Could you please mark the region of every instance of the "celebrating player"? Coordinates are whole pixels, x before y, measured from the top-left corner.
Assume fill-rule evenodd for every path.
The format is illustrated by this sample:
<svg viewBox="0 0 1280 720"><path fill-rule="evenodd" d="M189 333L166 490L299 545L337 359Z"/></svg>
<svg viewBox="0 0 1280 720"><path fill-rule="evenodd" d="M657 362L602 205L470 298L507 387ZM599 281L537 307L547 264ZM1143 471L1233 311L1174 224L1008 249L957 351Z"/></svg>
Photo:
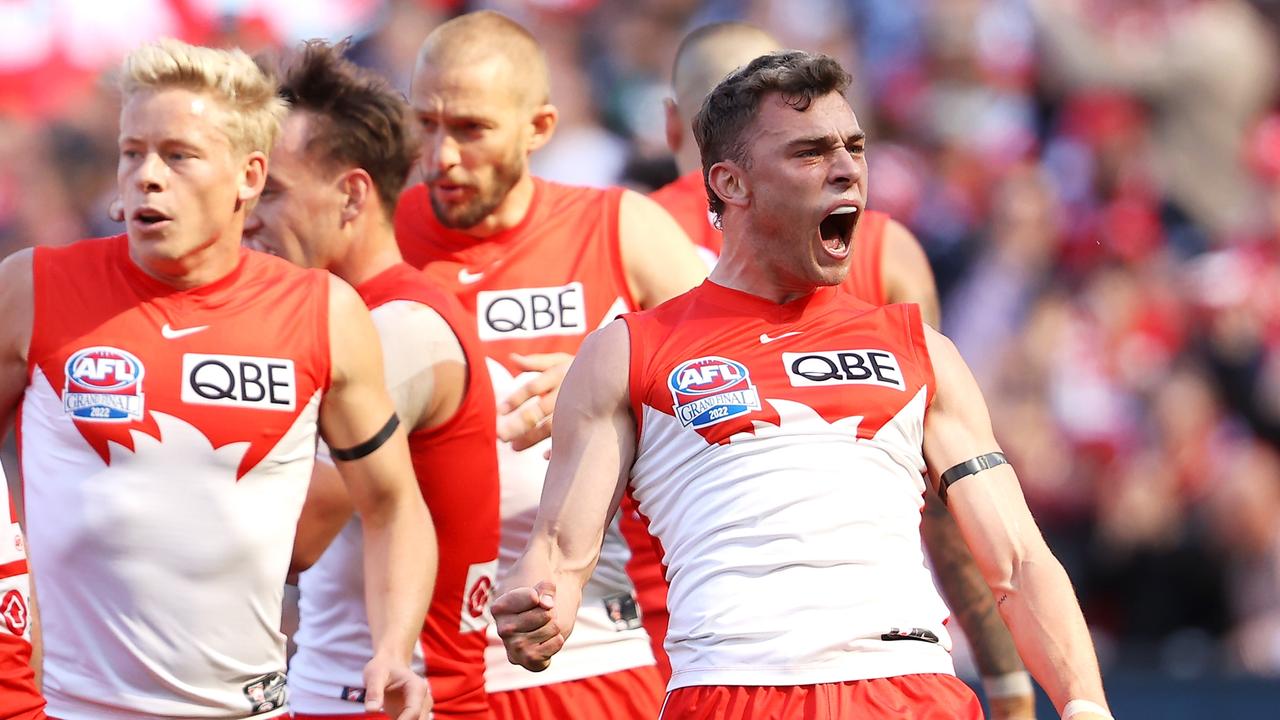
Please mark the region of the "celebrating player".
<svg viewBox="0 0 1280 720"><path fill-rule="evenodd" d="M595 563L604 530L628 488L667 553L671 616L668 645L674 672L663 718L981 718L978 700L952 674L943 606L923 565L919 534L925 471L951 508L1026 662L1065 717L1086 720L1109 717L1092 646L1066 574L1044 543L993 436L981 391L951 343L924 323L916 305L872 306L842 288L866 194L865 136L843 95L850 77L830 58L791 51L758 58L714 88L694 121L711 207L724 226L724 252L707 283L651 311L628 315L588 339L564 382L554 432L556 446L531 541L492 609L511 661L532 669L544 668L572 636L582 589Z"/></svg>

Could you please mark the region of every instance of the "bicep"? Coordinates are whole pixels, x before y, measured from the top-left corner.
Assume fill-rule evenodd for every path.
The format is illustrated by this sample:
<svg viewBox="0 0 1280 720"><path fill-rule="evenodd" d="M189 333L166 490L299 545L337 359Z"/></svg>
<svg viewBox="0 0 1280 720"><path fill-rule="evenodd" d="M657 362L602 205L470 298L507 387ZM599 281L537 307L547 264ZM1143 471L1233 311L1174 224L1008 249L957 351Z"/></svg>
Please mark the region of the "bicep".
<svg viewBox="0 0 1280 720"><path fill-rule="evenodd" d="M0 324L0 438L6 433L13 413L27 384L27 359L32 331L34 306L32 268L32 250L24 250L5 258L0 264L0 311L5 319Z"/></svg>
<svg viewBox="0 0 1280 720"><path fill-rule="evenodd" d="M355 292L336 278L331 284L330 335L332 374L331 385L321 404L320 426L323 437L330 448L357 511L366 517L385 507L388 500L413 485L405 429L401 424L388 434L396 415L385 384L380 341L369 314Z"/></svg>
<svg viewBox="0 0 1280 720"><path fill-rule="evenodd" d="M931 327L940 328L940 305L934 276L927 256L919 242L912 233L899 222L890 219L885 229L884 246L881 262L887 301L891 303L915 303L920 306L923 318Z"/></svg>
<svg viewBox="0 0 1280 720"><path fill-rule="evenodd" d="M395 301L378 307L372 315L382 343L383 361L387 387L396 411L408 431L436 426L450 418L465 394L466 358L460 343L443 317L431 307L413 301Z"/></svg>
<svg viewBox="0 0 1280 720"><path fill-rule="evenodd" d="M635 427L627 400L627 375L629 344L625 323L617 321L587 338L566 376L556 403L552 453L537 523L540 532L554 541L571 566L581 569L595 562L605 528L620 502L635 451Z"/></svg>
<svg viewBox="0 0 1280 720"><path fill-rule="evenodd" d="M700 259L692 242L668 212L649 198L627 190L622 197L619 209L619 239L624 267L632 295L643 309L653 307L693 288L705 279L708 266Z"/></svg>
<svg viewBox="0 0 1280 720"><path fill-rule="evenodd" d="M1027 506L1015 472L1009 464L1002 464L959 479L946 490L948 506L985 576L1003 574L1015 558L1025 556L1027 546L1042 541ZM947 470L976 457L1001 450L995 439L985 401L976 381L952 343L940 334L927 328L926 333L935 373L935 399L926 416L924 450L930 475L936 487Z"/></svg>

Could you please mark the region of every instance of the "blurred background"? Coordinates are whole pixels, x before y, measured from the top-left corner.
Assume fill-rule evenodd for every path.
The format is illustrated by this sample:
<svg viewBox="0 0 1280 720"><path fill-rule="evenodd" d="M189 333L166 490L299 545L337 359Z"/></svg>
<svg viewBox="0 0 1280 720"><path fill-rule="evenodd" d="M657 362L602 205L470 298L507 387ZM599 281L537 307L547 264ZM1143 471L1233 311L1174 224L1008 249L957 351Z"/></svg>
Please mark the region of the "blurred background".
<svg viewBox="0 0 1280 720"><path fill-rule="evenodd" d="M834 54L854 73L853 106L870 135L870 204L909 225L930 255L943 299L944 331L956 341L985 389L999 438L1022 478L1029 503L1079 591L1120 717L1280 717L1280 101L1280 0L514 0L487 2L420 0L5 0L0 1L0 256L31 244L57 244L122 231L106 217L113 194L118 102L111 75L122 54L144 41L165 35L256 52L313 37L354 37L353 58L406 89L418 43L436 24L458 12L486 7L504 11L529 27L548 50L561 125L552 143L533 157L537 174L571 183L655 189L676 176L663 136L662 107L675 48L684 33L705 22L740 18L764 27L790 46Z"/></svg>

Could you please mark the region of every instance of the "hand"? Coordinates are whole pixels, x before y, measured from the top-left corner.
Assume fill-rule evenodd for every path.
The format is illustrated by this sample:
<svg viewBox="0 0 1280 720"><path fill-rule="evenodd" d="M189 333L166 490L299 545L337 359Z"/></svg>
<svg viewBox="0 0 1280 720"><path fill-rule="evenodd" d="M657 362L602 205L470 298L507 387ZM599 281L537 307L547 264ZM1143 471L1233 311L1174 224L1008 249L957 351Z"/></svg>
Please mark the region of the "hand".
<svg viewBox="0 0 1280 720"><path fill-rule="evenodd" d="M494 601L491 608L497 630L505 645L509 662L535 672L542 671L549 666L551 658L564 645L564 637L554 617L554 604L555 584L548 582L540 582L534 587L519 587L504 593Z"/></svg>
<svg viewBox="0 0 1280 720"><path fill-rule="evenodd" d="M377 655L364 668L365 696L365 708L368 713L383 712L393 720L430 720L432 701L427 680L416 673L405 663L383 655Z"/></svg>
<svg viewBox="0 0 1280 720"><path fill-rule="evenodd" d="M534 372L539 373L512 393L500 403L498 429L500 439L510 443L515 451L524 450L551 436L552 428L552 415L557 395L573 356L567 353L554 353L523 355L512 353L511 360L523 372Z"/></svg>
<svg viewBox="0 0 1280 720"><path fill-rule="evenodd" d="M1035 698L1033 694L1027 694L993 699L988 698L991 720L1035 720Z"/></svg>

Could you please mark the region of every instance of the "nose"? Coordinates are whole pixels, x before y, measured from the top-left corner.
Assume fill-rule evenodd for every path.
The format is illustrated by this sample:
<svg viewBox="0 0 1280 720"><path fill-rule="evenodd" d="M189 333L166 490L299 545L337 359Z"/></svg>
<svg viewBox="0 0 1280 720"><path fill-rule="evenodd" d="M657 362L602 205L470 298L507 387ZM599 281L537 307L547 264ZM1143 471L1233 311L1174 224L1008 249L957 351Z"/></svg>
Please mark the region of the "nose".
<svg viewBox="0 0 1280 720"><path fill-rule="evenodd" d="M139 190L145 193L152 192L160 192L163 188L163 182L168 169L157 153L147 153L138 169L137 178L137 183Z"/></svg>
<svg viewBox="0 0 1280 720"><path fill-rule="evenodd" d="M834 161L830 165L828 181L842 189L847 188L857 183L863 168L858 160L849 152L842 150L836 153Z"/></svg>
<svg viewBox="0 0 1280 720"><path fill-rule="evenodd" d="M427 168L437 174L443 174L460 163L460 149L456 140L446 132L438 131L429 139L431 151L434 157L433 167Z"/></svg>

